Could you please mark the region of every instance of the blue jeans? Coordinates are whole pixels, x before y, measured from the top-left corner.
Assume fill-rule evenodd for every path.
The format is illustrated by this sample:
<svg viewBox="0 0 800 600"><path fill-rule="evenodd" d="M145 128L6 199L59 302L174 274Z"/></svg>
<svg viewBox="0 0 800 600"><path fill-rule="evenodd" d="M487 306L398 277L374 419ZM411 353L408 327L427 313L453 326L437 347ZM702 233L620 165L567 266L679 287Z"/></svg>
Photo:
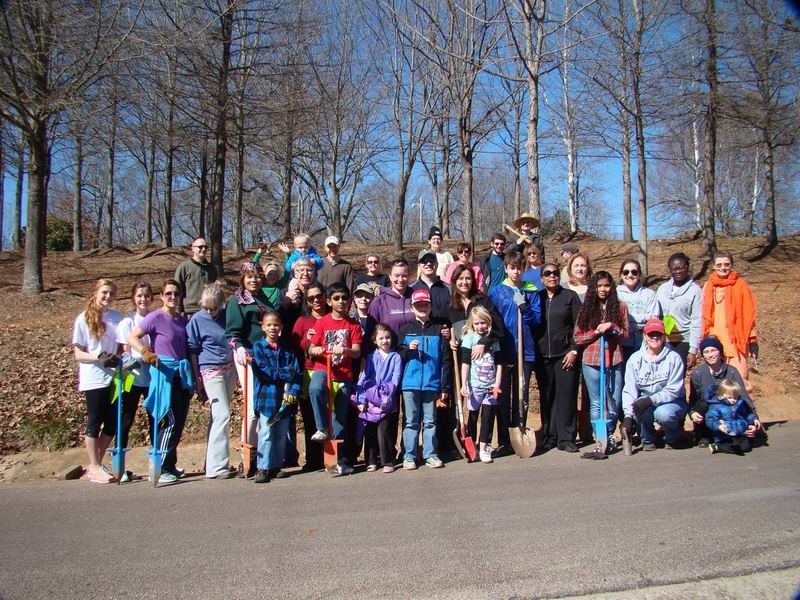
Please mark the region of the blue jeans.
<svg viewBox="0 0 800 600"><path fill-rule="evenodd" d="M257 465L258 469L279 469L283 466L288 436L288 430L291 419L287 417L281 418L271 426L267 426L268 418L263 415L259 415L260 427L258 433L257 460Z"/></svg>
<svg viewBox="0 0 800 600"><path fill-rule="evenodd" d="M636 417L639 427L642 443L654 443L656 438L654 423L658 422L664 431L665 437L664 441L668 444L674 443L681 437L685 416L688 410L688 406L684 399L650 407Z"/></svg>
<svg viewBox="0 0 800 600"><path fill-rule="evenodd" d="M610 436L616 427L617 420L622 413L623 368L621 364L616 366L606 368L605 384L610 393L610 399L606 405L606 418L608 422L608 432ZM590 398L590 419L595 420L601 418L600 389L600 368L584 364L582 364L582 373Z"/></svg>
<svg viewBox="0 0 800 600"><path fill-rule="evenodd" d="M420 422L422 422L423 460L436 456L436 414L435 403L440 393L432 391L402 391L405 414L405 425L403 431L404 460L416 460L420 428Z"/></svg>
<svg viewBox="0 0 800 600"><path fill-rule="evenodd" d="M317 429L327 432L328 404L327 376L326 371L314 370L309 385L309 396L314 414ZM338 382L340 386L338 392L334 398L333 439L343 439L343 434L346 425L352 382Z"/></svg>

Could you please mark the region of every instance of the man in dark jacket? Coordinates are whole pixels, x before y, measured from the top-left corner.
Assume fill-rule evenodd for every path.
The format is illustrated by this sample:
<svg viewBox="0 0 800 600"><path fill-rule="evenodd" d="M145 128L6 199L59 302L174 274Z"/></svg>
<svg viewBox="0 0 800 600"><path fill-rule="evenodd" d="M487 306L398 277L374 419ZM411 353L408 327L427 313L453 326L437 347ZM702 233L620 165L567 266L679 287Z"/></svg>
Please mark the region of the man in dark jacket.
<svg viewBox="0 0 800 600"><path fill-rule="evenodd" d="M444 284L436 274L438 263L436 255L432 249L424 249L420 251L418 258L419 272L419 278L410 286L412 291L420 290L424 290L429 292L432 304L432 315L434 319L446 320L448 315L448 306L451 296L449 288Z"/></svg>
<svg viewBox="0 0 800 600"><path fill-rule="evenodd" d="M480 268L483 275L484 285L484 291L488 295L491 289L495 287L501 283L505 277L504 264L504 257L506 242L506 238L503 234L498 232L492 235L492 249L480 261Z"/></svg>

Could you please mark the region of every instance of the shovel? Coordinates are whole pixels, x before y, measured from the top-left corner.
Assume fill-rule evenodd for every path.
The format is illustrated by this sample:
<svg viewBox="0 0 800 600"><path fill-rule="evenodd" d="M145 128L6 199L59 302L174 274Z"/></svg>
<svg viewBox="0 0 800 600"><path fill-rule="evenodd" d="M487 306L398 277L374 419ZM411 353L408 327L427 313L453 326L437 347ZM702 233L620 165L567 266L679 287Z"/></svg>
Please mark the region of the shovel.
<svg viewBox="0 0 800 600"><path fill-rule="evenodd" d="M519 422L518 426L513 426L509 428L509 435L512 447L516 455L521 458L529 458L535 453L537 445L535 433L534 431L526 427L527 417L527 411L523 401L523 391L525 386L524 367L524 353L522 334L523 330L522 321L522 309L518 306L517 313L518 320L517 327L517 365L518 387ZM513 401L509 403L513 406Z"/></svg>
<svg viewBox="0 0 800 600"><path fill-rule="evenodd" d="M243 474L246 479L252 475L253 468L256 462L256 449L253 445L249 443L248 430L248 416L249 412L248 399L248 392L249 388L248 381L250 368L249 364L244 364L243 389L243 410L241 436L241 445ZM247 362L251 362L252 358L248 355Z"/></svg>
<svg viewBox="0 0 800 600"><path fill-rule="evenodd" d="M596 442L598 446L597 452L605 456L607 452L608 442L608 428L609 420L607 419L606 408L607 399L606 396L606 343L605 336L600 336L600 376L599 380L600 418L592 420L592 425Z"/></svg>
<svg viewBox="0 0 800 600"><path fill-rule="evenodd" d="M455 446L461 456L468 462L475 461L477 457L477 453L474 441L471 436L467 435L464 422L459 363L457 355L457 351L453 348L454 379L455 387L454 391L456 399L456 405L458 425L453 431L452 434Z"/></svg>
<svg viewBox="0 0 800 600"><path fill-rule="evenodd" d="M106 450L112 455L112 473L119 484L122 477L125 473L125 454L129 448L121 448L122 418L122 410L124 381L122 365L117 368L118 382L118 388L116 401L117 403L117 419L116 442L115 448Z"/></svg>
<svg viewBox="0 0 800 600"><path fill-rule="evenodd" d="M337 466L338 460L338 447L344 440L333 440L333 422L334 400L334 389L332 377L332 355L326 352L326 377L328 393L328 439L323 442L323 461L326 469L333 469Z"/></svg>

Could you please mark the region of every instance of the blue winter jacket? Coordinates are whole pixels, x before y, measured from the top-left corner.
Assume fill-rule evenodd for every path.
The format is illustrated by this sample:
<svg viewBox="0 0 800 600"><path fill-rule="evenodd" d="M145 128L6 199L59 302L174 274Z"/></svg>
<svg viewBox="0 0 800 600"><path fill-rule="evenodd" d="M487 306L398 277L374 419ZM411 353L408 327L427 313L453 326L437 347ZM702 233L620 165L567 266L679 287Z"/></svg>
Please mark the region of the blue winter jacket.
<svg viewBox="0 0 800 600"><path fill-rule="evenodd" d="M535 286L528 282L524 282L521 288L516 288L512 286L510 281L507 277L501 284L491 289L489 296L502 318L506 331L501 343L501 349L504 363L516 363L517 347L517 317L518 311L513 299L516 291L520 289L525 297L526 303L522 308L523 325L522 329L523 347L523 358L525 362L535 362L536 356L533 329L540 324L542 319L541 302Z"/></svg>
<svg viewBox="0 0 800 600"><path fill-rule="evenodd" d="M293 263L300 258L307 258L312 261L317 271L319 271L324 265L324 261L317 251L315 247L311 246L308 253L302 254L296 249L288 256L285 262L285 271L289 274L292 270Z"/></svg>
<svg viewBox="0 0 800 600"><path fill-rule="evenodd" d="M452 361L449 341L442 337L441 330L445 325L440 322L428 320L425 324L416 319L400 327L398 350L404 364L401 389L405 391L418 391L451 392L451 381ZM414 340L419 340L419 347L413 351L407 348Z"/></svg>
<svg viewBox="0 0 800 600"><path fill-rule="evenodd" d="M709 388L706 397L709 407L705 415L705 424L714 434L714 442L720 442L743 436L748 427L755 424L756 416L744 398L740 397L733 406L729 404L717 396L717 389L716 386ZM729 433L729 434L722 433L719 428L723 420Z"/></svg>

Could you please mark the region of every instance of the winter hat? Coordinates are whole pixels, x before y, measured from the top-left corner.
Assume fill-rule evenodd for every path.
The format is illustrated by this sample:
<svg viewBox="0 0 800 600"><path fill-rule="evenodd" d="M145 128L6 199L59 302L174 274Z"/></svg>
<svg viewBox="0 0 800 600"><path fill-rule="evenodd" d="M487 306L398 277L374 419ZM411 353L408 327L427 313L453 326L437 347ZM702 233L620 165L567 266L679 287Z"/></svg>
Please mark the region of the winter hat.
<svg viewBox="0 0 800 600"><path fill-rule="evenodd" d="M440 238L442 237L442 233L440 228L439 227L434 225L430 227L427 238L429 240L434 236L439 236Z"/></svg>
<svg viewBox="0 0 800 600"><path fill-rule="evenodd" d="M701 353L707 348L716 348L720 353L724 352L722 344L718 338L714 336L710 336L705 338L701 341L699 345L699 349Z"/></svg>

